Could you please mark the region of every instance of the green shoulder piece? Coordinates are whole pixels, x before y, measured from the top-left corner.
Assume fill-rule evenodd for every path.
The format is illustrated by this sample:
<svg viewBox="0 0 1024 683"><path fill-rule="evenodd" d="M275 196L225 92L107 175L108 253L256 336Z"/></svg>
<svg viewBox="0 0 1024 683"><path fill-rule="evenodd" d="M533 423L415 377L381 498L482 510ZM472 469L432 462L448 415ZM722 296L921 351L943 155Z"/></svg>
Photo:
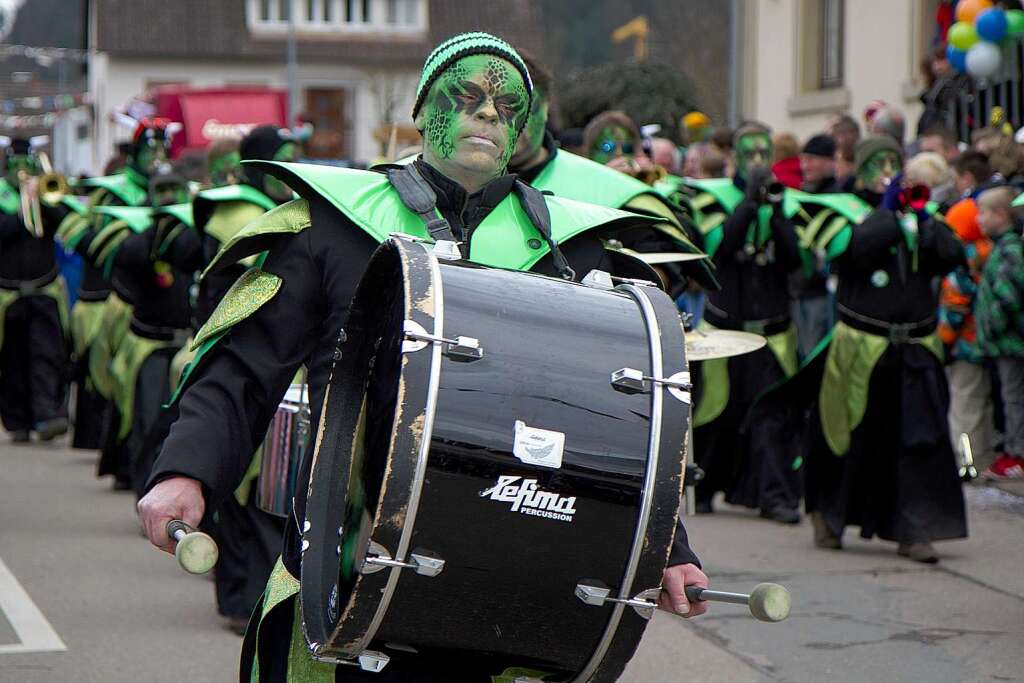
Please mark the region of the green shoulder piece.
<svg viewBox="0 0 1024 683"><path fill-rule="evenodd" d="M89 208L86 204L74 196L66 194L61 198L61 203L71 211L81 216L85 216L88 214Z"/></svg>
<svg viewBox="0 0 1024 683"><path fill-rule="evenodd" d="M19 193L5 178L0 178L0 212L10 215L18 213L20 206L20 200Z"/></svg>
<svg viewBox="0 0 1024 683"><path fill-rule="evenodd" d="M193 202L193 209L195 220L195 227L202 231L219 206L225 203L241 202L254 205L266 212L278 206L276 202L262 192L247 184L235 184L204 190L197 194Z"/></svg>
<svg viewBox="0 0 1024 683"><path fill-rule="evenodd" d="M305 197L321 196L378 242L384 241L391 233L400 232L425 239L430 239L420 218L404 206L385 175L381 173L307 164L259 161L246 161L256 167L278 177ZM524 270L531 267L549 252L549 247L539 236L514 194L510 194L485 218L474 234L470 260L495 267ZM546 196L555 242L564 242L586 231L597 228L613 233L616 229L643 224L654 226L665 225L664 221L603 206ZM215 262L231 262L265 249L266 240L253 242L253 236L285 232L299 232L309 226L308 205L291 202L268 213L242 230L219 254ZM279 215L283 208L292 207L290 216Z"/></svg>
<svg viewBox="0 0 1024 683"><path fill-rule="evenodd" d="M650 186L636 179L603 165L560 149L554 157L541 171L531 184L535 188L553 193L557 197L617 208L621 208L639 195L651 195L659 202L664 202L664 198Z"/></svg>
<svg viewBox="0 0 1024 683"><path fill-rule="evenodd" d="M736 187L731 178L696 179L684 178L681 183L700 192L710 194L721 207L731 214L743 199L744 195L743 191Z"/></svg>
<svg viewBox="0 0 1024 683"><path fill-rule="evenodd" d="M191 347L192 351L200 348L205 342L220 335L248 317L276 295L283 282L280 277L257 268L252 268L244 273L232 286L225 295L206 323L197 333Z"/></svg>
<svg viewBox="0 0 1024 683"><path fill-rule="evenodd" d="M813 194L791 189L786 189L784 201L787 216L792 216L802 208L813 215L824 209L828 209L847 218L850 222L859 223L873 210L868 204L855 195L846 193L835 193Z"/></svg>
<svg viewBox="0 0 1024 683"><path fill-rule="evenodd" d="M514 195L509 195L485 219L475 231L469 260L494 267L528 271L551 250L546 243L537 239L538 233ZM602 234L613 235L617 229L645 224L656 226L662 222L655 218L569 199L545 196L551 219L552 237L559 245L591 229L600 229Z"/></svg>
<svg viewBox="0 0 1024 683"><path fill-rule="evenodd" d="M211 237L222 245L226 244L246 225L257 220L267 212L263 207L249 202L241 201L225 201L213 205L213 211L201 224L197 222L197 228L200 233Z"/></svg>
<svg viewBox="0 0 1024 683"><path fill-rule="evenodd" d="M311 223L307 200L297 199L278 206L272 210L261 214L257 219L247 224L222 245L221 249L202 273L201 278L225 265L233 264L268 249L274 237L284 234L297 234L310 227Z"/></svg>
<svg viewBox="0 0 1024 683"><path fill-rule="evenodd" d="M1019 206L1024 206L1024 193L1020 193L1012 203L1012 206L1016 207Z"/></svg>
<svg viewBox="0 0 1024 683"><path fill-rule="evenodd" d="M92 208L95 213L111 217L114 219L123 221L130 230L136 234L141 233L148 229L152 223L153 215L153 208L145 206L113 206L105 205Z"/></svg>
<svg viewBox="0 0 1024 683"><path fill-rule="evenodd" d="M671 198L673 194L681 191L685 181L685 179L681 177L669 174L664 177L655 183L654 189L667 198Z"/></svg>
<svg viewBox="0 0 1024 683"><path fill-rule="evenodd" d="M193 208L190 202L158 207L153 210L153 219L163 216L171 216L179 222L190 227L193 227Z"/></svg>
<svg viewBox="0 0 1024 683"><path fill-rule="evenodd" d="M115 175L90 178L81 181L80 186L85 188L102 189L116 196L128 206L140 206L148 200L148 191L137 184L125 173L120 173Z"/></svg>

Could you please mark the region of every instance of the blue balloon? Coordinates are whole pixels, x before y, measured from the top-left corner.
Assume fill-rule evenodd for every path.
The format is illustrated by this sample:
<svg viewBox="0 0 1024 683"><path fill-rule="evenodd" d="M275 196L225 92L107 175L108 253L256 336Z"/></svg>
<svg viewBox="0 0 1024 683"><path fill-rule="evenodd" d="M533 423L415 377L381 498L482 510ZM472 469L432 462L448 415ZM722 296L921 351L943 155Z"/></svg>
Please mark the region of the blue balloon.
<svg viewBox="0 0 1024 683"><path fill-rule="evenodd" d="M1006 36L1008 28L1008 24L1006 16L1003 10L992 8L984 11L978 14L975 25L976 31L979 37L983 40L995 43L999 42Z"/></svg>
<svg viewBox="0 0 1024 683"><path fill-rule="evenodd" d="M966 52L957 49L952 45L947 45L946 55L947 59L953 68L959 72L963 73L966 72Z"/></svg>

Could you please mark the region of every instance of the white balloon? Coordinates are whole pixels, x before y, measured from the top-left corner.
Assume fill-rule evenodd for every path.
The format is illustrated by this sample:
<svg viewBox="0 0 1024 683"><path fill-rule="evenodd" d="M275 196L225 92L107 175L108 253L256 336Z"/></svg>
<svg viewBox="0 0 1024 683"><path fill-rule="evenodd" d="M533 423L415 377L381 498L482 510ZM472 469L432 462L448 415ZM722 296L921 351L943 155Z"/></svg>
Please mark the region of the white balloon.
<svg viewBox="0 0 1024 683"><path fill-rule="evenodd" d="M1001 63L1001 50L996 44L986 41L979 41L968 50L966 57L966 65L968 73L977 78L988 78L994 76L999 70Z"/></svg>

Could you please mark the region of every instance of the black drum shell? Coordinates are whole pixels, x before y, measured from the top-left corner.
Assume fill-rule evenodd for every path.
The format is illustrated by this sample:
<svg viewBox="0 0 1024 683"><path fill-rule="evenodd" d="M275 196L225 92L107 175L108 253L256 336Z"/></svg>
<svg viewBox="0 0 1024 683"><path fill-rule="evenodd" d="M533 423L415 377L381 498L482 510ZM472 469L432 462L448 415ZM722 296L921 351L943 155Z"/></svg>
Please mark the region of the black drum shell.
<svg viewBox="0 0 1024 683"><path fill-rule="evenodd" d="M633 294L603 291L548 278L440 262L445 337L470 336L480 340L484 357L471 363L443 359L430 450L410 547L432 550L446 560L444 571L434 578L403 570L372 648L386 650L388 643L493 663L492 675L509 666L530 667L570 677L585 667L608 624L613 606L587 606L573 595L580 580L597 580L615 589L621 585L633 543L649 455L652 399L649 394L627 395L611 388L611 372L626 366L652 373L650 331ZM653 486L652 512L630 596L660 584L678 512L688 406L663 391L658 475ZM500 476L533 479L540 490L576 499L571 521L526 514L481 494L496 485ZM685 369L681 326L671 301L659 291L644 287L663 349L660 361L664 377ZM550 468L522 462L512 454L515 422L566 434L562 467ZM635 649L647 622L626 608L595 680L614 680ZM430 347L403 356L404 373L416 362L418 382L405 382L405 392L424 392L422 360L430 353ZM332 430L331 392L345 377L335 374L321 421L325 444L340 445ZM372 595L386 588L389 570L359 577L360 589ZM374 600L368 600L337 641L352 644L358 619L366 619ZM372 537L393 552L396 528L381 527ZM376 295L361 288L352 310L373 309ZM396 518L398 511L379 508L380 519ZM406 268L407 275L424 277L427 270ZM408 290L424 291L425 283L405 284ZM388 484L389 493L405 488Z"/></svg>

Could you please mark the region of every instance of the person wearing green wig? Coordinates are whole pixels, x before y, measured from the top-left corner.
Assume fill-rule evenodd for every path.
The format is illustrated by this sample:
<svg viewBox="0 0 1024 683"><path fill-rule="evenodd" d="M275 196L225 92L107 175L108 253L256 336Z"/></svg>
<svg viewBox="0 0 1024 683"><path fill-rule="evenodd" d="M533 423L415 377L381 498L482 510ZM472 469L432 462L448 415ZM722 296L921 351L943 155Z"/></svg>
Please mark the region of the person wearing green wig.
<svg viewBox="0 0 1024 683"><path fill-rule="evenodd" d="M197 336L197 356L183 381L178 418L165 442L138 511L150 541L171 553L176 543L166 536L166 523L175 518L195 526L240 484L284 392L302 363L307 366L312 424L317 425L340 331L346 323L349 302L368 260L380 241L396 230L428 230L433 238L456 241L467 256L478 234L499 241L486 260L472 252L485 265L521 268L506 257L525 246L543 254L530 271L575 279L594 269L612 270L613 256L606 253L599 234L609 223L647 225L654 219L602 207L566 203L533 190L505 172L531 105L532 86L526 65L510 45L487 33L467 33L446 40L427 57L412 115L425 140L423 156L404 166L363 171L265 161L246 164L281 180L302 196L264 215L231 240L207 269L208 273L265 249L267 257L238 281ZM272 574L263 601L257 606L243 645L240 681L430 681L489 680L487 676L466 676L464 661L393 651L388 667L378 674L311 660L296 618L301 537L296 520L304 520L309 467L307 462L299 481L279 563ZM661 603L690 617L705 611L702 603L687 604L683 586L708 584L679 525ZM552 218L549 225L537 226L522 208L520 201L545 201L553 216L575 211L572 230ZM432 210L411 210L408 186L437 203ZM378 227L379 211L392 219ZM536 227L536 235L524 234L523 225Z"/></svg>

